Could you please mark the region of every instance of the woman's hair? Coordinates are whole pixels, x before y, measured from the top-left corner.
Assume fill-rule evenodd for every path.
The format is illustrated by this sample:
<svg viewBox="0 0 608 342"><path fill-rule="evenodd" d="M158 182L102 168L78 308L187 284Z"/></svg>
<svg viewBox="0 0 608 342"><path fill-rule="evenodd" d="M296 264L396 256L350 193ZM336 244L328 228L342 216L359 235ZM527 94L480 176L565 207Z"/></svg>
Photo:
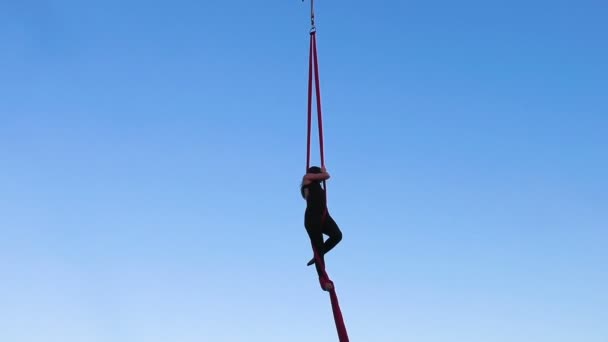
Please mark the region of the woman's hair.
<svg viewBox="0 0 608 342"><path fill-rule="evenodd" d="M308 168L307 173L309 173L318 174L322 172L322 169L320 167L316 166L313 166Z"/></svg>

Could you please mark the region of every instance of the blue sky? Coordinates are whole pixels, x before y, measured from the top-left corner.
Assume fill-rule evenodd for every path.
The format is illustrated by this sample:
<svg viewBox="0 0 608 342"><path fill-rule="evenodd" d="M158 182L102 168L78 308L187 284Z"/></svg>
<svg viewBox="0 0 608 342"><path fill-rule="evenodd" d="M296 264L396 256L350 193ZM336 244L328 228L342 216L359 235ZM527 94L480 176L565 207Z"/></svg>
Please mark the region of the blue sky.
<svg viewBox="0 0 608 342"><path fill-rule="evenodd" d="M204 341L216 342L337 341L328 295L319 289L314 268L304 266L312 254L303 225L304 204L297 189L305 164L309 5L298 1L172 1L36 1L0 2L0 233L0 340L15 342L61 341L65 342ZM413 2L387 0L381 3L316 1L327 166L333 177L328 184L329 206L345 237L327 258L328 271L336 285L351 341L482 342L605 342L608 337L608 250L608 134L607 4L599 1Z"/></svg>

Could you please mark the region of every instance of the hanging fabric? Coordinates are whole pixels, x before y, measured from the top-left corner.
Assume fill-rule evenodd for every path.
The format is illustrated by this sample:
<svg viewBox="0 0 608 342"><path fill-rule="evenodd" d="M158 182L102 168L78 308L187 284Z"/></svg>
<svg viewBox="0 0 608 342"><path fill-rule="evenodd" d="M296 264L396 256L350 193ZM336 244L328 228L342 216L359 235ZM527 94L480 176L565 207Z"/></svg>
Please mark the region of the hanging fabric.
<svg viewBox="0 0 608 342"><path fill-rule="evenodd" d="M313 75L314 81L316 102L320 155L321 167L325 167L325 162L323 132L323 125L321 103L321 97L316 36L314 9L314 0L311 0L311 23L310 38L309 61L308 94L308 111L307 134L307 148L306 171L310 167L311 153L311 146L313 94ZM320 277L321 287L324 288L325 284L330 283L331 285L329 292L335 324L340 342L349 342L348 336L335 288L325 269L325 265L314 246L312 245L315 261L322 268L322 276ZM325 190L325 194L327 194L327 186L325 181L323 181L323 186ZM327 212L327 207L322 218L325 219Z"/></svg>

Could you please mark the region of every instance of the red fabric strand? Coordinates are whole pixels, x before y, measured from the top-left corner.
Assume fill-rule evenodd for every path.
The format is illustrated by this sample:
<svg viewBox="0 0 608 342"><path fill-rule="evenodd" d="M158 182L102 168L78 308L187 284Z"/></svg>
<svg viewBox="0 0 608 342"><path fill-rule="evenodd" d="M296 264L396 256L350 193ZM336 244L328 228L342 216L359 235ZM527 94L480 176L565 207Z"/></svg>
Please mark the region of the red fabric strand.
<svg viewBox="0 0 608 342"><path fill-rule="evenodd" d="M311 142L311 132L312 110L312 89L313 67L313 41L312 38L310 42L309 57L309 67L308 90L308 113L307 136L307 156L306 167L307 171L310 166Z"/></svg>
<svg viewBox="0 0 608 342"><path fill-rule="evenodd" d="M318 119L318 123L319 145L320 149L321 167L325 166L324 146L323 131L321 101L320 80L319 76L318 57L316 43L316 35L314 32L311 38L312 38L313 42L314 64L315 79L316 91L316 98Z"/></svg>

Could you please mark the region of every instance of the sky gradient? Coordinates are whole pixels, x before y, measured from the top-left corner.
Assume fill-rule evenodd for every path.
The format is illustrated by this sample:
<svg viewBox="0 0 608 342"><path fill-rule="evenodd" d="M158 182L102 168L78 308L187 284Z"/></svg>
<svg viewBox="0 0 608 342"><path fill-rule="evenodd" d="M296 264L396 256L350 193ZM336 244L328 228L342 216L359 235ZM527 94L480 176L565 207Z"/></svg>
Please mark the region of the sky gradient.
<svg viewBox="0 0 608 342"><path fill-rule="evenodd" d="M299 183L305 167L309 5L300 1L123 1L0 1L0 340L8 342L284 342L337 341L329 299L319 287L314 268L305 266L313 253L303 226L304 202L299 196ZM315 1L324 122L329 207L345 237L327 257L327 269L335 283L351 342L608 342L608 93L608 5L601 1L448 1L418 2L388 1Z"/></svg>

